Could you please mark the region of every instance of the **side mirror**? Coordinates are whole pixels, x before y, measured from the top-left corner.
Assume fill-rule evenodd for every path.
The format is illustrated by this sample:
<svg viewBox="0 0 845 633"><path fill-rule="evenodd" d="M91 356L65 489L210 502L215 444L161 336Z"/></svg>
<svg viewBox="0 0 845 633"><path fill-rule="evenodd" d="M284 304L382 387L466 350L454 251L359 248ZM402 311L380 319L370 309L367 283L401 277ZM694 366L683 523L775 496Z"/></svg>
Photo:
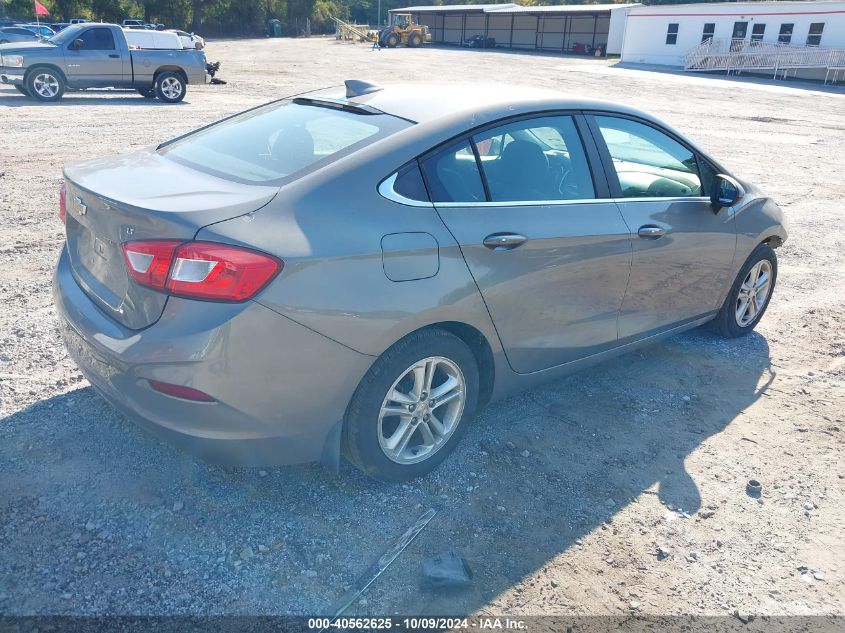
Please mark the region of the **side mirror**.
<svg viewBox="0 0 845 633"><path fill-rule="evenodd" d="M730 207L734 205L744 196L745 192L743 188L738 181L731 177L723 174L719 174L714 177L711 189L711 204L715 213L724 207Z"/></svg>
<svg viewBox="0 0 845 633"><path fill-rule="evenodd" d="M84 48L84 40L80 38L78 38L72 41L71 48L74 50L80 50Z"/></svg>

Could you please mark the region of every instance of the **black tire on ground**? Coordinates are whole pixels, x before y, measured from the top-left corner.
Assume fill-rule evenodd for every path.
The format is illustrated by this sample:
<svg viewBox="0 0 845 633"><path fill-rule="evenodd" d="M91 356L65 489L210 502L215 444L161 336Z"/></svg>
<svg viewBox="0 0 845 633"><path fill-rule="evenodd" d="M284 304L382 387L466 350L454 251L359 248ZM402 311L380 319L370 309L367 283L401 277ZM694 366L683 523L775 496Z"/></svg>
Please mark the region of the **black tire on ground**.
<svg viewBox="0 0 845 633"><path fill-rule="evenodd" d="M7 40L3 39L5 40L0 40L0 44L5 44L9 43L9 40Z"/></svg>
<svg viewBox="0 0 845 633"><path fill-rule="evenodd" d="M54 102L60 100L65 92L66 86L64 78L62 74L51 67L37 66L29 71L25 78L25 87L30 96L40 101L47 102Z"/></svg>
<svg viewBox="0 0 845 633"><path fill-rule="evenodd" d="M436 329L425 329L410 335L395 344L379 357L362 380L351 400L346 413L343 432L343 452L350 462L369 476L382 481L400 482L427 474L437 467L454 448L464 433L475 412L478 400L479 378L477 362L470 348L458 337L444 330ZM401 464L389 458L379 442L379 416L382 404L388 393L405 371L417 362L430 357L441 357L457 365L464 379L465 404L452 433L436 451L422 461L408 464Z"/></svg>
<svg viewBox="0 0 845 633"><path fill-rule="evenodd" d="M156 96L156 91L154 87L148 88L140 88L136 89L139 94L144 97L150 99L155 99L157 95Z"/></svg>
<svg viewBox="0 0 845 633"><path fill-rule="evenodd" d="M399 34L394 33L390 33L387 37L385 41L387 48L394 48L399 45L400 39Z"/></svg>
<svg viewBox="0 0 845 633"><path fill-rule="evenodd" d="M420 33L414 32L408 36L408 47L415 48L419 47L423 44L423 39Z"/></svg>
<svg viewBox="0 0 845 633"><path fill-rule="evenodd" d="M184 76L179 73L169 71L165 71L156 76L154 87L156 96L162 101L166 103L176 103L180 102L184 99L187 89L187 85Z"/></svg>
<svg viewBox="0 0 845 633"><path fill-rule="evenodd" d="M15 84L15 88L22 94L27 97L31 97L31 96L27 89L25 85L19 84Z"/></svg>
<svg viewBox="0 0 845 633"><path fill-rule="evenodd" d="M750 255L739 272L718 314L709 325L710 329L724 337L733 338L749 334L757 325L765 313L775 288L777 277L777 256L774 250L767 244L759 244ZM768 290L762 304L754 317L744 325L740 325L737 315L739 296L749 274L759 262L768 262L769 274Z"/></svg>

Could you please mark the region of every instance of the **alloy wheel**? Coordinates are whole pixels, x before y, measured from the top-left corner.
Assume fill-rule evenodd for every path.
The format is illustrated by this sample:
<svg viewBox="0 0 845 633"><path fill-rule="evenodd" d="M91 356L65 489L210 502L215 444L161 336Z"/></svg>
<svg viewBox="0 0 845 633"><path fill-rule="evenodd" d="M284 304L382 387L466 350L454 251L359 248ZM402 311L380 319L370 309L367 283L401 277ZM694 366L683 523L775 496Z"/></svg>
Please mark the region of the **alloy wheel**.
<svg viewBox="0 0 845 633"><path fill-rule="evenodd" d="M739 289L735 307L735 315L737 324L741 327L746 327L753 323L757 316L765 306L771 285L772 271L771 263L766 259L762 259L752 266Z"/></svg>
<svg viewBox="0 0 845 633"><path fill-rule="evenodd" d="M392 461L401 464L413 464L427 459L445 445L459 424L463 413L466 397L466 384L464 376L457 364L444 357L428 357L407 368L393 384L382 402L378 422L378 439L383 452Z"/></svg>
<svg viewBox="0 0 845 633"><path fill-rule="evenodd" d="M34 89L39 96L50 99L56 96L60 90L59 81L52 75L48 73L40 73L33 79L33 85Z"/></svg>
<svg viewBox="0 0 845 633"><path fill-rule="evenodd" d="M169 99L177 99L181 94L183 89L181 81L174 77L166 77L161 83L161 92Z"/></svg>

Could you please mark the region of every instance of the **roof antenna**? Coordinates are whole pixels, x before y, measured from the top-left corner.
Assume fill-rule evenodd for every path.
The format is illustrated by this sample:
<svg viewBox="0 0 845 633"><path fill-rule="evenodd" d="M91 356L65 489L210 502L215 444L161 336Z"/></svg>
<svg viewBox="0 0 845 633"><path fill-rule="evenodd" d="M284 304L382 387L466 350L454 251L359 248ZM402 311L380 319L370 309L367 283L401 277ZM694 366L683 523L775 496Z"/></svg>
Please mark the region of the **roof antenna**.
<svg viewBox="0 0 845 633"><path fill-rule="evenodd" d="M364 95L383 90L383 87L375 83L362 80L346 80L345 83L347 99Z"/></svg>

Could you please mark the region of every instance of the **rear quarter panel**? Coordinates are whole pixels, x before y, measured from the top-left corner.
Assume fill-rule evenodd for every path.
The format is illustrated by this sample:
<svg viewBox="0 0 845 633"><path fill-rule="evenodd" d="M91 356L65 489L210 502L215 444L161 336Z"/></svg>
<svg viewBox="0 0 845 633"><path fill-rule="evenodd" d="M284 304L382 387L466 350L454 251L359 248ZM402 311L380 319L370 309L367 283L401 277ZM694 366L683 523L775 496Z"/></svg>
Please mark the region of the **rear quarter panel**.
<svg viewBox="0 0 845 633"><path fill-rule="evenodd" d="M255 213L207 227L199 232L198 239L233 241L272 253L283 259L286 266L280 276L256 298L260 303L356 351L376 357L408 333L428 325L445 321L455 321L473 326L485 336L495 356L501 350L490 318L457 244L432 207L410 207L386 199L377 192L378 183L402 165L408 156L390 154L364 161L358 153L284 187L268 206ZM409 239L398 243L419 244L419 252L409 251L409 266L418 257L428 262L435 255L439 263L434 274L423 279L392 281L385 272L382 247L384 236L428 234L432 239ZM386 242L397 243L393 236Z"/></svg>

